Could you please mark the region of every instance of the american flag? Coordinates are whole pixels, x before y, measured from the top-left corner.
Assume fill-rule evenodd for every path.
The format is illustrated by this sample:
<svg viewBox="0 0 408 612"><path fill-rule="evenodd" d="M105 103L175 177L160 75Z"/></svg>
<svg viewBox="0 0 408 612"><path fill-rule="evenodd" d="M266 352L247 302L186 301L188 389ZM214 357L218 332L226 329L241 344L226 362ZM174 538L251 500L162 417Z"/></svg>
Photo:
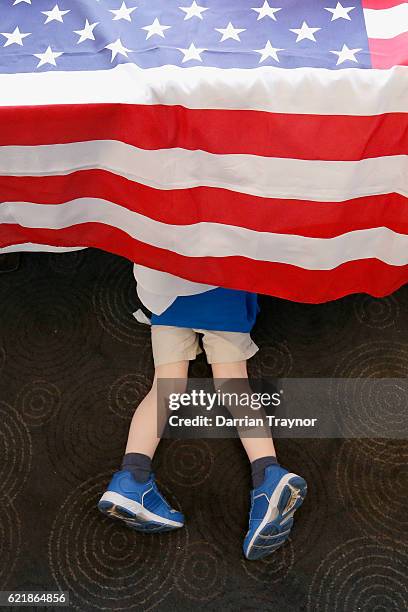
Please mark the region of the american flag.
<svg viewBox="0 0 408 612"><path fill-rule="evenodd" d="M0 251L53 251L95 247L126 257L132 261L197 282L264 293L304 302L321 302L359 291L382 297L408 281L408 3L397 0L353 0L344 3L320 0L64 0L0 0Z"/></svg>

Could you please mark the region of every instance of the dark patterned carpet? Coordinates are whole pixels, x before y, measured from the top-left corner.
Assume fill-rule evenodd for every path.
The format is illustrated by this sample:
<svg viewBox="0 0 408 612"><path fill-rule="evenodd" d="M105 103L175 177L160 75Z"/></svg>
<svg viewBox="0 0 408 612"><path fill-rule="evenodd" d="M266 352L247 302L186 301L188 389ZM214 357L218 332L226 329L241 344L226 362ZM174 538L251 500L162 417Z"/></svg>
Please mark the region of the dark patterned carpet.
<svg viewBox="0 0 408 612"><path fill-rule="evenodd" d="M100 515L94 507L110 476L121 460L133 407L148 390L153 371L148 330L132 318L137 302L130 261L93 249L68 254L22 254L19 270L0 275L0 590L62 589L71 593L71 610L104 610L241 610L343 612L400 612L408 608L407 495L408 491L407 444L400 440L277 440L280 462L307 478L310 494L298 514L290 543L266 561L246 562L240 553L247 522L249 469L238 440L162 441L154 465L162 491L187 515L187 528L171 534L139 535ZM254 337L262 349L249 363L252 376L327 377L408 377L408 285L382 300L359 294L321 305L298 304L274 298L264 298ZM197 378L210 373L202 355L190 370Z"/></svg>

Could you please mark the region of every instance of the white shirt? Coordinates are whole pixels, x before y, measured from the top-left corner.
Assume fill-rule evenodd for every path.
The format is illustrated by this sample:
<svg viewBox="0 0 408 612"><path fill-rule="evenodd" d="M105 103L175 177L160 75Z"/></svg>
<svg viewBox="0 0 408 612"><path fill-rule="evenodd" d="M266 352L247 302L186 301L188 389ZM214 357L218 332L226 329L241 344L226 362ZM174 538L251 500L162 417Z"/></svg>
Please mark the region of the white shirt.
<svg viewBox="0 0 408 612"><path fill-rule="evenodd" d="M156 315L160 315L174 302L177 297L198 294L217 288L216 286L208 285L187 280L168 273L152 269L134 263L133 271L137 284L137 293L139 298L146 308Z"/></svg>

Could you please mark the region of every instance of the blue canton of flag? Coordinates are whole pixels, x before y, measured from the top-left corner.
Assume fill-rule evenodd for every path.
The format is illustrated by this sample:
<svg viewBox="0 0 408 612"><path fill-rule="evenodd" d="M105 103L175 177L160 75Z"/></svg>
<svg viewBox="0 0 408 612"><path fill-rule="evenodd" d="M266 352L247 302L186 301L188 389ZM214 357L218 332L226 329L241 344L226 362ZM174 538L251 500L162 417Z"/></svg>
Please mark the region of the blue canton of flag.
<svg viewBox="0 0 408 612"><path fill-rule="evenodd" d="M261 66L275 66L284 68L313 67L333 69L371 67L367 34L361 1L347 2L348 7L332 0L290 1L239 0L169 0L58 0L3 0L0 12L0 73L14 73L59 70L106 70L120 63L130 62L144 68L172 65L184 67L203 66L222 68L253 68Z"/></svg>

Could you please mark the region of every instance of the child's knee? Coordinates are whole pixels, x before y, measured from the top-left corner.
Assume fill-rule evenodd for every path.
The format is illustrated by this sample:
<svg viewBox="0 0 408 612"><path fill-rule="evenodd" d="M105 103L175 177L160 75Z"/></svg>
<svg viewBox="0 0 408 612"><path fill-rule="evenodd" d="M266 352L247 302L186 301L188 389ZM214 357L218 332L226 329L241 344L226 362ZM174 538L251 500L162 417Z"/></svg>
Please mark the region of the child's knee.
<svg viewBox="0 0 408 612"><path fill-rule="evenodd" d="M171 393L183 393L186 391L188 383L188 362L180 362L180 366L171 369L164 366L160 366L156 368L155 375L151 391L156 393L158 389L161 394L169 395ZM169 365L178 366L179 364L167 364Z"/></svg>

